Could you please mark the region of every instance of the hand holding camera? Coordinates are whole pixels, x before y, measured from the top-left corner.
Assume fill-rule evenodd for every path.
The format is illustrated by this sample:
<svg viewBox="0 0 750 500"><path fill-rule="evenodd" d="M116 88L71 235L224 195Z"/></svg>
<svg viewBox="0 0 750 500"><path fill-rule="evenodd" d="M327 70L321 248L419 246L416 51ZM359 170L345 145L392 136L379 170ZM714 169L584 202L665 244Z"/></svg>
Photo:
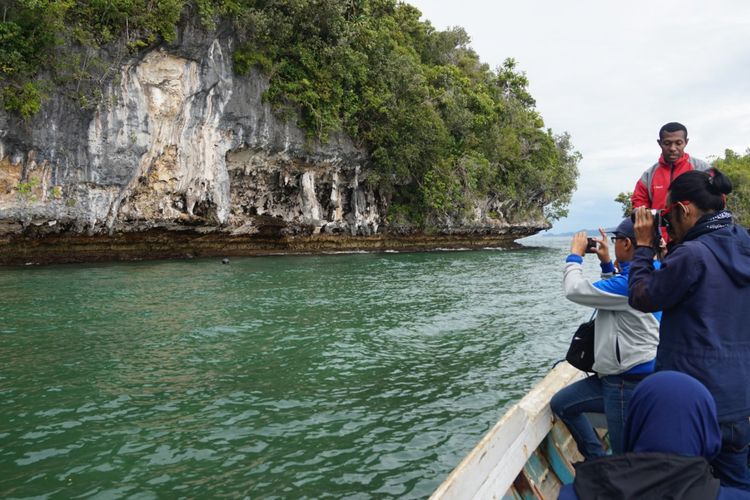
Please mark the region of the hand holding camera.
<svg viewBox="0 0 750 500"><path fill-rule="evenodd" d="M597 254L601 262L605 263L610 261L606 231L602 228L598 228L602 238L587 237L585 230L575 235L571 244L571 253L583 256L587 253Z"/></svg>
<svg viewBox="0 0 750 500"><path fill-rule="evenodd" d="M659 210L653 209L649 209L645 207L637 207L631 215L631 219L634 223L634 231L636 238L636 244L639 246L649 246L655 249L655 253L659 251L662 238L661 232L661 228L664 224Z"/></svg>
<svg viewBox="0 0 750 500"><path fill-rule="evenodd" d="M594 238L590 237L587 237L587 242L586 246L585 253L597 253L597 242Z"/></svg>

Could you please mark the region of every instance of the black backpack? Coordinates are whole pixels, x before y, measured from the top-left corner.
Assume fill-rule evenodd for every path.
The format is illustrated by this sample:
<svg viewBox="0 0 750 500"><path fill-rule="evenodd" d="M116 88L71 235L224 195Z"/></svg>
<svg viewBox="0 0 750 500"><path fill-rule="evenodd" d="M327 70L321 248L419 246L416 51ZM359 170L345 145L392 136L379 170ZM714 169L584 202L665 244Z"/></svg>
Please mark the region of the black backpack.
<svg viewBox="0 0 750 500"><path fill-rule="evenodd" d="M568 350L565 358L568 363L582 371L589 372L593 372L594 354L595 320L597 311L595 310L590 320L580 325L574 333Z"/></svg>

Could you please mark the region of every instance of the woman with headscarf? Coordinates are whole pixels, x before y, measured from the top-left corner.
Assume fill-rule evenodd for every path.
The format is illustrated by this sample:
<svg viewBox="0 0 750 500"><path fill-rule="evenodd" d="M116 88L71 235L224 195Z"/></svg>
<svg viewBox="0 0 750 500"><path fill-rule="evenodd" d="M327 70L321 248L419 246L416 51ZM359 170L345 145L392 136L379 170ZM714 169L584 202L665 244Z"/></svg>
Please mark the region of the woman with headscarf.
<svg viewBox="0 0 750 500"><path fill-rule="evenodd" d="M691 171L676 178L669 187L666 209L661 212L672 242L659 270L654 268L652 242L653 218L650 212L642 208L636 210L635 230L637 247L630 269L629 286L629 301L631 306L644 312L662 310L660 337L656 359L656 370L673 370L687 373L703 383L715 399L722 435L722 449L711 465L722 484L750 490L750 473L748 469L748 452L750 441L750 237L745 229L734 223L733 216L725 207L726 195L732 191L731 182L718 170L712 168L709 172Z"/></svg>
<svg viewBox="0 0 750 500"><path fill-rule="evenodd" d="M720 451L721 438L715 403L707 389L696 379L680 372L662 371L649 376L635 389L630 402L625 428L626 454L604 457L575 464L576 476L573 484L564 486L559 495L560 500L581 499L640 499L729 500L750 499L750 492L720 485L720 481L712 475L709 463Z"/></svg>

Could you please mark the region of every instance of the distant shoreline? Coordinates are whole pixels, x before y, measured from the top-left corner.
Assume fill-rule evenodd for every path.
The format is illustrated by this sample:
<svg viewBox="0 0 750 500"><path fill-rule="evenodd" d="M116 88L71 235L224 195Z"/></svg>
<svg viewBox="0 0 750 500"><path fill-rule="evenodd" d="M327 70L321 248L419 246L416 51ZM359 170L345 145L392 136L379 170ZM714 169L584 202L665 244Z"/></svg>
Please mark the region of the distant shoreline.
<svg viewBox="0 0 750 500"><path fill-rule="evenodd" d="M583 229L575 231L566 232L560 233L553 233L549 232L539 233L535 235L528 237L571 237L580 231L584 231L590 235L599 235L599 229L598 228L594 229ZM606 233L612 233L615 228L614 227L610 228L605 228Z"/></svg>

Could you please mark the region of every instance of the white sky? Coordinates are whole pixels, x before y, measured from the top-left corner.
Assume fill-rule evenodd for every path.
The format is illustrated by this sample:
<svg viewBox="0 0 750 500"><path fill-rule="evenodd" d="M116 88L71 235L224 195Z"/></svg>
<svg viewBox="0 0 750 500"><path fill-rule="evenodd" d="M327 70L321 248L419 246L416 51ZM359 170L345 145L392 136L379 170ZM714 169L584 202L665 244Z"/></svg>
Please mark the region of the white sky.
<svg viewBox="0 0 750 500"><path fill-rule="evenodd" d="M439 30L461 25L471 37L473 50L494 69L508 57L514 57L530 81L529 89L547 126L556 133L568 131L577 150L583 155L577 189L570 207L569 218L554 223L553 233L617 225L621 216L621 206L613 200L619 192L632 190L641 173L659 158L658 129L666 122L679 121L688 127L690 142L686 150L692 156L708 160L723 155L726 147L742 153L750 146L750 0L674 0L617 2L602 0L515 0L406 0L423 12L422 20L428 20Z"/></svg>

